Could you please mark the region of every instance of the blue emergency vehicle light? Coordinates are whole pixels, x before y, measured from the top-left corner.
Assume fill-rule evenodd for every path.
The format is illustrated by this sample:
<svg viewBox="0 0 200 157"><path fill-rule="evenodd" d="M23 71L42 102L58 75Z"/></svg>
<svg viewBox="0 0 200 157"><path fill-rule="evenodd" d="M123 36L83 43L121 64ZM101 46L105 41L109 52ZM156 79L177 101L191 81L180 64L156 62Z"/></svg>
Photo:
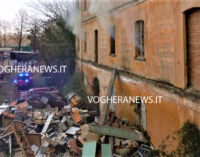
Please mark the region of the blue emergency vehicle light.
<svg viewBox="0 0 200 157"><path fill-rule="evenodd" d="M27 83L30 81L27 79L24 81Z"/></svg>

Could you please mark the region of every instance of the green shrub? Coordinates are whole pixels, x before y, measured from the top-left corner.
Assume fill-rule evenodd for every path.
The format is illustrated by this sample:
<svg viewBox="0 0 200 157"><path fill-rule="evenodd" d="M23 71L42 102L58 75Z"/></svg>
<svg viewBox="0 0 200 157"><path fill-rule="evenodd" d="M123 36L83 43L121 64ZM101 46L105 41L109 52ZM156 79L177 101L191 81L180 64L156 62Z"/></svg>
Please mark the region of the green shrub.
<svg viewBox="0 0 200 157"><path fill-rule="evenodd" d="M82 73L78 72L74 73L74 74L68 82L64 87L62 90L63 95L67 95L69 92L73 92L79 95L84 101L85 102L87 102L87 98L88 94L87 95L86 89L84 85L84 77Z"/></svg>

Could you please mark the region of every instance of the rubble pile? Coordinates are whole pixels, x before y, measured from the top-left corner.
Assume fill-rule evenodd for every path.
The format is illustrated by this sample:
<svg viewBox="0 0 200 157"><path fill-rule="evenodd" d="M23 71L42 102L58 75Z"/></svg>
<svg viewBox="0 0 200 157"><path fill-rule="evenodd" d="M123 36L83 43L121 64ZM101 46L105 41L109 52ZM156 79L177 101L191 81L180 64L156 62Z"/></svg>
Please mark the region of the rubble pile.
<svg viewBox="0 0 200 157"><path fill-rule="evenodd" d="M110 113L107 119L103 124L99 123L99 117L97 112L95 111L82 108L83 104L80 97L74 93L69 93L66 98L62 96L56 88L40 88L36 89L32 89L20 95L20 99L13 102L5 108L1 115L2 125L0 140L0 148L7 146L8 150L1 150L1 151L6 151L6 153L18 155L21 153L21 156L34 156L38 157L53 156L71 156L76 157L80 156L87 157L110 157L114 156L117 157L128 156L134 157L139 156L143 157L147 156L152 150L151 146L144 136L144 133L129 124L128 120L117 118L114 113Z"/></svg>

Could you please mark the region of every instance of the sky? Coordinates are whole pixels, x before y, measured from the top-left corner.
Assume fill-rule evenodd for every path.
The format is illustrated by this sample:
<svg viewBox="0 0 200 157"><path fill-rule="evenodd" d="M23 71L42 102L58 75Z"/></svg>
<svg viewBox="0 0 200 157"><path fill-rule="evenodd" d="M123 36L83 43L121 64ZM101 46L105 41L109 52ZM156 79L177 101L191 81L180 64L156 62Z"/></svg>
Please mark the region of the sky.
<svg viewBox="0 0 200 157"><path fill-rule="evenodd" d="M0 0L0 20L5 20L10 22L15 18L17 13L18 13L19 9L23 8L23 9L27 10L28 14L34 14L32 10L28 5L29 3L30 5L31 1L37 1L35 0ZM52 0L47 0L50 1L54 1Z"/></svg>
<svg viewBox="0 0 200 157"><path fill-rule="evenodd" d="M3 20L12 21L15 17L17 13L20 8L23 8L27 10L29 8L26 5L26 3L28 3L32 0L0 0L0 20Z"/></svg>

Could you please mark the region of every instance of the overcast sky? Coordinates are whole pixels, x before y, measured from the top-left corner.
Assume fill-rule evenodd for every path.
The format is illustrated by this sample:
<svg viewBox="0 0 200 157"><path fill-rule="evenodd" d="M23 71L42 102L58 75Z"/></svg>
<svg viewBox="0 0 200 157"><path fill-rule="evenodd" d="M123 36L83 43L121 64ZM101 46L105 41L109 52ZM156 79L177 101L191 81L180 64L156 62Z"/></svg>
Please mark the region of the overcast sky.
<svg viewBox="0 0 200 157"><path fill-rule="evenodd" d="M16 17L16 13L18 12L20 8L22 8L26 10L27 10L28 14L34 14L31 12L33 12L31 8L27 6L29 5L32 0L5 0L0 0L0 20L4 20L11 21ZM54 1L52 0L44 0L47 1ZM37 1L35 0L33 0L33 1Z"/></svg>
<svg viewBox="0 0 200 157"><path fill-rule="evenodd" d="M30 0L0 0L0 19L3 20L7 20L11 21L14 17L15 19L15 16L19 9L22 8L27 9L26 3L32 1Z"/></svg>

